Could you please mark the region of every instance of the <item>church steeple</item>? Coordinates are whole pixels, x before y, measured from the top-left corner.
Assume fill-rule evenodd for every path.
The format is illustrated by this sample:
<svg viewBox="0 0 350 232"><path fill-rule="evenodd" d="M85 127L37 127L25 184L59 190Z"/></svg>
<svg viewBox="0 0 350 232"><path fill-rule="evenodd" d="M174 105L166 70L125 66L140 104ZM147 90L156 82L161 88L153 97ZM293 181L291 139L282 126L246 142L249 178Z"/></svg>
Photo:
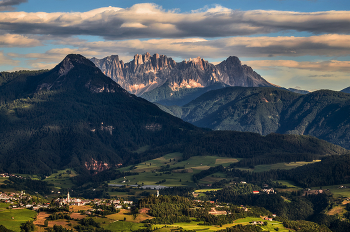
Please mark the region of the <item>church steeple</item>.
<svg viewBox="0 0 350 232"><path fill-rule="evenodd" d="M68 190L67 197L67 202L69 205L70 201L70 195Z"/></svg>

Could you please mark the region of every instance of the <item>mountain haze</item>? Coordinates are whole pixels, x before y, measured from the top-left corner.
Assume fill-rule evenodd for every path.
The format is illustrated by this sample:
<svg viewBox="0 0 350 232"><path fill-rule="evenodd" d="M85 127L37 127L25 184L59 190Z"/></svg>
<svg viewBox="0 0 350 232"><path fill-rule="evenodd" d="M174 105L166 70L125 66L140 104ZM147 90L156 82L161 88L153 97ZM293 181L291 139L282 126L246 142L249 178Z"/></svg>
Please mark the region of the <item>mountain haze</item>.
<svg viewBox="0 0 350 232"><path fill-rule="evenodd" d="M125 89L131 93L138 95L152 102L161 103L167 105L181 104L182 105L194 99L203 93L219 87L230 86L259 87L257 86L273 86L248 66L242 65L240 60L237 57L231 56L216 66L199 57L183 61L178 63L164 55L155 54L152 56L148 53L141 55L135 55L133 60L127 63L122 62L117 55L109 56L102 59L93 58L91 59L102 72L113 79Z"/></svg>

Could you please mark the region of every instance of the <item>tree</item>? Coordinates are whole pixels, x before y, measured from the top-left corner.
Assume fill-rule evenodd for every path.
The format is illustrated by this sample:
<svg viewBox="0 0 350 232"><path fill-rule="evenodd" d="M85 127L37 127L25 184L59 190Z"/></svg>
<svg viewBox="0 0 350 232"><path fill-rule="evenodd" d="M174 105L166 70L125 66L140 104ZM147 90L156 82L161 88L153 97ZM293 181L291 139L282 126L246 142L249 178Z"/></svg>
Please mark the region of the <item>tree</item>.
<svg viewBox="0 0 350 232"><path fill-rule="evenodd" d="M33 223L33 221L28 221L26 222L21 224L21 227L20 225L21 232L24 231L22 232L27 232L34 231L35 227Z"/></svg>

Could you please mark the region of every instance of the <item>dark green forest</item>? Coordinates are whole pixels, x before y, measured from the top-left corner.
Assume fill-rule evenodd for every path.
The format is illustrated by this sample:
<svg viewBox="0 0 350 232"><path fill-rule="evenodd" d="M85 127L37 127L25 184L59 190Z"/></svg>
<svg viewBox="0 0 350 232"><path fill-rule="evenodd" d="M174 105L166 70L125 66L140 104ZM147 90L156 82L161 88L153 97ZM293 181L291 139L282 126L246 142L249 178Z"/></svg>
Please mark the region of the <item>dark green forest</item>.
<svg viewBox="0 0 350 232"><path fill-rule="evenodd" d="M305 94L299 94L281 88L263 87L226 87L226 88L215 90L205 93L196 99L181 107L177 106L162 106L161 108L186 121L192 123L197 126L209 128L217 130L229 130L254 132L266 135L271 133L311 135L335 144L348 148L350 143L350 122L348 116L350 112L350 95L342 92L327 90L321 90Z"/></svg>

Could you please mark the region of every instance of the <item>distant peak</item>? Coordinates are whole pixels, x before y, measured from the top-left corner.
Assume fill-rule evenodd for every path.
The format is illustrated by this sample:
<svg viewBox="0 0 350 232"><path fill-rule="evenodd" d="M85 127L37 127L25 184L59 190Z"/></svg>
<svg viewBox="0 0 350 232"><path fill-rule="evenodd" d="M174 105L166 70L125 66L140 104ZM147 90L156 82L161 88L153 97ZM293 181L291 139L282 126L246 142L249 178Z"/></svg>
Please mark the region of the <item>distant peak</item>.
<svg viewBox="0 0 350 232"><path fill-rule="evenodd" d="M199 55L197 58L191 58L190 57L189 62L193 61L191 62L195 63L199 63L203 60L202 59Z"/></svg>
<svg viewBox="0 0 350 232"><path fill-rule="evenodd" d="M68 54L56 67L57 70L58 68L58 72L59 76L67 75L68 72L73 68L80 65L94 66L95 67L94 63L93 63L89 60L83 56L79 54Z"/></svg>
<svg viewBox="0 0 350 232"><path fill-rule="evenodd" d="M87 59L83 56L79 54L68 54L64 59L63 61L68 60L78 62L80 62Z"/></svg>
<svg viewBox="0 0 350 232"><path fill-rule="evenodd" d="M240 59L238 57L234 56L229 56L226 60L226 61L238 63L241 63Z"/></svg>

